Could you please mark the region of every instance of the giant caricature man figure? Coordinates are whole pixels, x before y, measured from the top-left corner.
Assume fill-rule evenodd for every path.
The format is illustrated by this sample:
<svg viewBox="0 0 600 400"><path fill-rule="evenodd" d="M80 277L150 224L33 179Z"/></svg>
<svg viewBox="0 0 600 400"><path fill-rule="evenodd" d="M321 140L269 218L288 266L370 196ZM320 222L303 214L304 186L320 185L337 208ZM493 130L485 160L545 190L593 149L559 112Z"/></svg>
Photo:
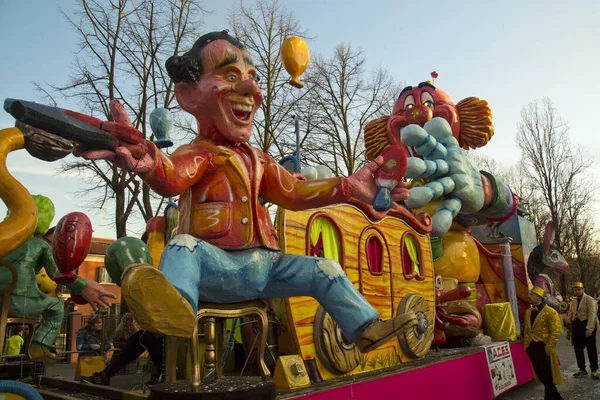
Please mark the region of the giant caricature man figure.
<svg viewBox="0 0 600 400"><path fill-rule="evenodd" d="M164 155L149 140L133 146L127 138L141 134L131 126L120 103L112 102L111 107L116 122L104 122L101 127L121 140L121 146L114 151L77 150L86 159L105 159L120 167L137 173L156 192L165 197L180 195L180 219L178 233L165 248L159 270L147 265L137 265L126 270L122 278L123 293L134 316L142 327L169 335L190 337L195 323L195 312L199 301L227 302L306 295L316 298L337 322L346 336L364 352L372 350L417 323L414 314L410 312L387 321L381 321L377 312L352 285L336 261L296 255L283 255L278 247L276 233L266 209L260 203L260 198L292 210L315 208L354 199L372 204L376 189L372 176L384 160L380 156L350 177L308 181L296 179L267 154L247 144L251 135L253 119L264 98L255 78L257 74L249 54L239 42L225 32L213 32L200 37L190 51L167 60L167 70L175 85L175 92L179 105L198 120L198 136L191 144L179 147L171 156ZM395 202L408 198L408 190L402 185L391 192ZM101 121L86 119L99 127Z"/></svg>

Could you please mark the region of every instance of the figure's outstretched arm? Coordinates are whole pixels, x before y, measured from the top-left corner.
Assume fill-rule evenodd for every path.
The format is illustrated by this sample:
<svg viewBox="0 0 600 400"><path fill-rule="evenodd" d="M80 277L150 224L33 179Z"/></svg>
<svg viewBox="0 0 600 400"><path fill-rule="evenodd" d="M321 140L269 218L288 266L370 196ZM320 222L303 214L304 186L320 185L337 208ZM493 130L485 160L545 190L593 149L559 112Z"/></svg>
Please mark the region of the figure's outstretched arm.
<svg viewBox="0 0 600 400"><path fill-rule="evenodd" d="M264 179L261 184L260 194L262 198L290 210L298 210L314 208L346 202L352 199L371 205L378 191L374 176L377 171L384 162L381 156L365 165L354 174L348 177L337 177L325 179L309 180L304 180L296 178L270 157L266 156ZM398 182L397 186L390 192L393 200L399 202L408 198L408 190L403 182Z"/></svg>
<svg viewBox="0 0 600 400"><path fill-rule="evenodd" d="M214 164L221 162L228 157L228 155L212 154L208 147L196 143L188 145L180 146L172 155L168 156L159 150L153 143L149 142L148 147L150 157L154 160L152 169L139 175L157 194L166 197L171 197L179 195L195 183L199 181L204 174L211 163Z"/></svg>
<svg viewBox="0 0 600 400"><path fill-rule="evenodd" d="M195 145L180 146L170 157L160 151L153 142L143 139L143 134L132 125L122 104L113 99L110 104L111 111L115 121L102 121L96 118L72 112L69 114L79 119L114 136L117 144L114 149L89 149L82 145L77 146L73 154L89 160L107 160L119 168L136 173L158 194L165 197L172 197L180 194L199 180L211 161L205 147Z"/></svg>
<svg viewBox="0 0 600 400"><path fill-rule="evenodd" d="M313 180L302 180L297 178L291 174L271 157L265 154L264 175L261 183L260 192L261 198L290 210L298 210L321 207L348 201L351 197L351 189L349 183L346 178L337 177L333 178Z"/></svg>
<svg viewBox="0 0 600 400"><path fill-rule="evenodd" d="M89 281L77 275L75 282L66 285L73 294L81 295L86 300L93 310L96 310L98 306L106 307L110 306L109 299L117 299L116 295L107 291L101 285L94 281ZM58 272L58 268L55 262L52 252L52 247L48 244L40 240L43 244L39 260L40 266L44 266L50 278L53 278Z"/></svg>

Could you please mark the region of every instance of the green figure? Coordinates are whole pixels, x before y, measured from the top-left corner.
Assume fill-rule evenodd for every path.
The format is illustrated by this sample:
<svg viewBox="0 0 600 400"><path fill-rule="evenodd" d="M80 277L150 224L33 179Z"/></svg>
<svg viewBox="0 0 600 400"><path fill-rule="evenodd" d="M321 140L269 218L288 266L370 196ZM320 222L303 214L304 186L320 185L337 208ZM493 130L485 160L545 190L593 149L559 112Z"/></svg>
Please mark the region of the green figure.
<svg viewBox="0 0 600 400"><path fill-rule="evenodd" d="M59 272L53 256L52 246L41 238L47 232L54 217L55 210L52 201L46 197L39 195L33 196L38 212L38 221L34 235L13 252L6 256L5 260L14 265L18 274L18 279L10 299L10 313L33 315L42 315L43 320L34 333L33 342L29 352L33 359L41 359L45 357L52 359L56 358L54 343L64 316L64 302L58 298L47 296L39 290L36 280L36 276L44 266L48 275L51 279ZM105 297L117 298L108 292L97 283L78 277L74 283L66 285L73 294L82 295L95 311L97 306L108 306ZM12 276L7 268L0 268L0 284L4 286L10 284Z"/></svg>

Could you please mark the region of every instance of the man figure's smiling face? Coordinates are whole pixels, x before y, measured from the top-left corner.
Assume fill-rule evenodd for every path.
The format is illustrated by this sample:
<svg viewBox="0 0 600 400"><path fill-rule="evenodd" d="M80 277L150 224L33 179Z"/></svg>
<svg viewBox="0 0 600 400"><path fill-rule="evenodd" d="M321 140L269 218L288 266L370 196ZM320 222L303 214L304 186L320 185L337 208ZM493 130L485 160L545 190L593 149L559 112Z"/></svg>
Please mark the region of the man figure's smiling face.
<svg viewBox="0 0 600 400"><path fill-rule="evenodd" d="M252 130L254 116L263 101L263 95L257 83L257 73L247 50L238 48L225 40L215 40L207 45L201 52L202 74L198 83L178 83L176 89L177 99L182 108L194 116L198 120L199 135L213 140L218 143L230 143L247 142L250 138Z"/></svg>

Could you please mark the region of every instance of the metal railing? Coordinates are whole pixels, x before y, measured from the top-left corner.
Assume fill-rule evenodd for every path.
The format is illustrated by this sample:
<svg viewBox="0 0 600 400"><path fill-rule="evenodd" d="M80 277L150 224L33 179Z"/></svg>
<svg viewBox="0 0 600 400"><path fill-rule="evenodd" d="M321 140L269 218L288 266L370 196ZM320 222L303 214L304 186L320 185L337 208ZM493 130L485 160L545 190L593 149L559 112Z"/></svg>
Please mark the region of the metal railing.
<svg viewBox="0 0 600 400"><path fill-rule="evenodd" d="M87 355L93 353L100 356L99 352L93 351L58 351L56 360L51 366L42 361L32 360L27 360L24 354L14 355L0 355L0 379L23 379L29 377L34 377L45 375L53 370L52 365L65 365L69 364L74 355L85 353ZM127 375L147 373L151 373L153 365L149 356L141 356L134 362L129 364L117 372L117 375ZM107 366L111 354L120 351L117 349L111 349L106 352L106 360ZM75 372L75 366L73 363L73 371L67 370L69 374Z"/></svg>
<svg viewBox="0 0 600 400"><path fill-rule="evenodd" d="M24 379L30 377L34 378L46 374L46 365L44 362L27 360L26 359L24 354L19 354L17 355L1 355L0 358L0 379Z"/></svg>

